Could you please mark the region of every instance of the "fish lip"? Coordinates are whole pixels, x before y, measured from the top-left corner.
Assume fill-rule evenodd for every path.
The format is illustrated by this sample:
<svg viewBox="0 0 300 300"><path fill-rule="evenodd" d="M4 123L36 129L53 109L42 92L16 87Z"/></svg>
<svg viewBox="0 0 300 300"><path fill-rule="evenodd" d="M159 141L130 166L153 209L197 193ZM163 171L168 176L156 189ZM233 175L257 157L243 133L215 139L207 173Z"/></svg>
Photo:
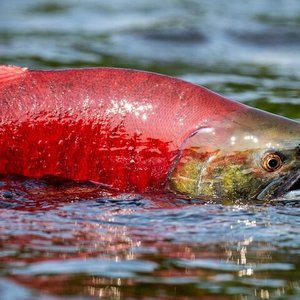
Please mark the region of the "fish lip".
<svg viewBox="0 0 300 300"><path fill-rule="evenodd" d="M281 176L276 179L272 181L264 187L264 189L257 194L255 198L259 200L274 200L279 199L283 197L291 191L291 189L296 182L300 180L300 170L291 176L288 174ZM270 192L270 191L275 184L275 186L273 192Z"/></svg>
<svg viewBox="0 0 300 300"><path fill-rule="evenodd" d="M300 171L298 171L292 176L288 176L288 178L282 186L279 186L279 187L275 193L275 197L281 197L285 195L291 191L293 190L291 189L299 180L300 182Z"/></svg>

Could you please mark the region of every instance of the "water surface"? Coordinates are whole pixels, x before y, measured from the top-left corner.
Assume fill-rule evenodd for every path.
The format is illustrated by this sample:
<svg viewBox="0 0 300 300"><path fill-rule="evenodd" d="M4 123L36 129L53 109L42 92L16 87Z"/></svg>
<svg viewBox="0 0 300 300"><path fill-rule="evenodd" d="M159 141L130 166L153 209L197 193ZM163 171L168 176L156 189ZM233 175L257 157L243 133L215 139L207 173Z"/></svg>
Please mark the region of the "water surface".
<svg viewBox="0 0 300 300"><path fill-rule="evenodd" d="M50 187L43 181L1 178L0 183L0 226L1 230L0 251L0 299L248 299L300 299L300 207L293 197L289 201L274 204L258 203L228 204L181 200L172 195L119 195L101 191L96 192L89 186L76 186ZM144 0L78 1L17 0L0 2L0 63L21 65L33 68L54 68L99 66L129 67L168 74L205 86L234 99L291 118L300 120L300 51L300 3L296 0L254 0L246 4L241 1L177 0L156 1Z"/></svg>

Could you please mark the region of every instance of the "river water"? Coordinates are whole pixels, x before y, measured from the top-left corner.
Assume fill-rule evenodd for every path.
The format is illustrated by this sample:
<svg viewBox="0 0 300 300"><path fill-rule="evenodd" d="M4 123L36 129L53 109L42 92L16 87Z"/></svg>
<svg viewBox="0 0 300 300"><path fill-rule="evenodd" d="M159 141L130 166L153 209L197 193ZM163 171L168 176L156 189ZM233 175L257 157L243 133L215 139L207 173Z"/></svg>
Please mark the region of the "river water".
<svg viewBox="0 0 300 300"><path fill-rule="evenodd" d="M41 181L1 178L0 183L0 273L0 300L21 299L207 299L300 299L300 205L293 199L280 203L213 204L181 200L172 195L150 195L116 194L94 191L89 185L52 187ZM15 0L0 2L0 64L14 64L36 68L54 68L94 66L110 66L142 69L172 75L210 88L238 101L282 115L300 120L300 29L300 2L296 0L254 0L250 2L234 0L169 0L159 1L141 0L79 1Z"/></svg>

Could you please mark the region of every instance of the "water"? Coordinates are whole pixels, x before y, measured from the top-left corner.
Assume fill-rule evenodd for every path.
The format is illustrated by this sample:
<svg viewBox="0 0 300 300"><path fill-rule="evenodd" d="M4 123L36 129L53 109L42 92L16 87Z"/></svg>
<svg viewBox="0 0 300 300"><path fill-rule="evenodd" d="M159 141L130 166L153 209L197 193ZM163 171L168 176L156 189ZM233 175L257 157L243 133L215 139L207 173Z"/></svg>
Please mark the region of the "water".
<svg viewBox="0 0 300 300"><path fill-rule="evenodd" d="M0 299L217 299L300 299L300 206L292 194L289 201L271 205L262 203L236 204L210 204L181 200L171 195L119 195L93 190L92 186L73 186L51 187L41 181L27 180L9 180L2 178L0 182L0 226L1 230L0 251ZM300 5L298 0L254 0L249 3L240 1L178 0L154 1L146 0L76 1L17 0L0 2L0 63L21 65L33 68L53 68L95 66L129 67L159 72L179 77L208 87L231 98L281 115L300 120L299 98L300 62Z"/></svg>

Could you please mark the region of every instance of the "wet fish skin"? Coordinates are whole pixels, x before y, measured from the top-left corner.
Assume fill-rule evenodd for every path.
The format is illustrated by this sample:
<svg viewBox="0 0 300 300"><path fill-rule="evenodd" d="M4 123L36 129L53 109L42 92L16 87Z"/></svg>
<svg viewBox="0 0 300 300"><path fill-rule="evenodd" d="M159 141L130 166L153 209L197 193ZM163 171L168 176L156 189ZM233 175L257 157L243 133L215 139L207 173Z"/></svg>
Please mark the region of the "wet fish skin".
<svg viewBox="0 0 300 300"><path fill-rule="evenodd" d="M15 174L33 178L53 177L78 181L90 181L98 183L105 187L123 192L144 192L170 189L175 192L195 196L223 197L219 190L225 189L224 180L219 180L217 185L213 184L213 177L205 181L206 188L199 187L203 162L196 164L185 179L181 180L182 175L177 168L183 165L185 150L198 148L197 154L209 153L209 146L219 153L224 147L230 150L228 140L249 134L246 127L251 127L255 118L246 116L259 116L254 127L258 130L264 119L276 122L279 118L225 98L203 87L170 77L148 72L125 69L104 68L53 70L33 70L12 66L0 66L0 174L7 175ZM298 123L284 119L293 129L292 140L299 127ZM191 187L182 183L188 178L194 182ZM220 131L217 142L211 133ZM237 143L252 148L248 141L242 143ZM210 132L204 139L202 134L205 130ZM219 175L215 172L211 172L214 178ZM246 193L238 192L240 198ZM233 128L241 129L238 134ZM259 142L262 148L268 146ZM234 184L234 189L238 188L239 184ZM235 197L231 190L231 197ZM204 193L205 189L210 192Z"/></svg>

